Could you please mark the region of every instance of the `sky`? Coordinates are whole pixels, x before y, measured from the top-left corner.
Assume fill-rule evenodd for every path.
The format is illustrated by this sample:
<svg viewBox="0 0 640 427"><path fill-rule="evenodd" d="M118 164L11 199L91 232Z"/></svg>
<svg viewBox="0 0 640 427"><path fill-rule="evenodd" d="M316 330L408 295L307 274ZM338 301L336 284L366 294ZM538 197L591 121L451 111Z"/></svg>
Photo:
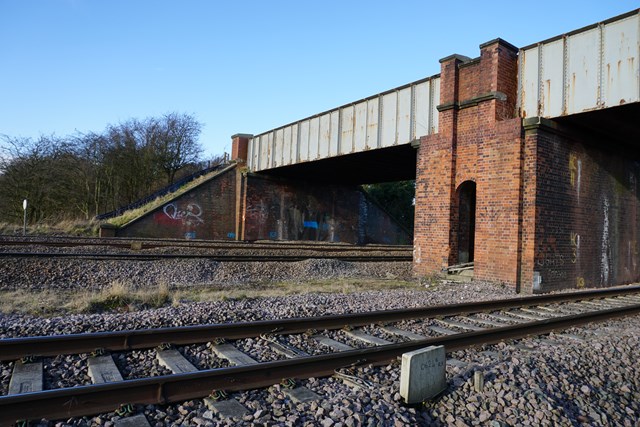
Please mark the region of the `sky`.
<svg viewBox="0 0 640 427"><path fill-rule="evenodd" d="M241 1L193 0L0 0L0 135L33 138L105 131L106 127L135 118L158 117L170 112L190 114L203 124L200 140L206 158L231 151L231 135L238 133L258 134L440 72L439 59L455 53L475 58L479 55L479 45L499 37L520 48L639 8L640 0L470 1L463 0L443 2L422 1L335 0L245 0Z"/></svg>

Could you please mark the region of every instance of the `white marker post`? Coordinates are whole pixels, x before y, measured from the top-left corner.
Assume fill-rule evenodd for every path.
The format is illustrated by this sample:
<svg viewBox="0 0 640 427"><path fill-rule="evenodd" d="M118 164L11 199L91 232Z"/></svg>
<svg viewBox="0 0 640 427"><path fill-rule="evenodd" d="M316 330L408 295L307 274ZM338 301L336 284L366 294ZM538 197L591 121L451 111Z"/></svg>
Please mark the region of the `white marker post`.
<svg viewBox="0 0 640 427"><path fill-rule="evenodd" d="M432 346L402 354L400 386L400 394L404 399L407 404L415 404L430 399L439 394L447 388L446 375L446 352L444 346Z"/></svg>
<svg viewBox="0 0 640 427"><path fill-rule="evenodd" d="M27 206L28 204L27 199L24 199L23 202L23 209L24 213L23 220L23 236L26 236L26 230L27 212Z"/></svg>

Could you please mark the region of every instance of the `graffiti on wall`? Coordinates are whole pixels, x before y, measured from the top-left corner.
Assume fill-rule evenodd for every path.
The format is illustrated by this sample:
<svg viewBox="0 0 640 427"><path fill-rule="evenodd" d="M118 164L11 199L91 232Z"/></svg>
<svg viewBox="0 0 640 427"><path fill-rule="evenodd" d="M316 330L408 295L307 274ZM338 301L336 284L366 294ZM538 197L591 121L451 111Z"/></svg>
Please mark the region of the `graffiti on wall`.
<svg viewBox="0 0 640 427"><path fill-rule="evenodd" d="M562 251L562 248L552 231L550 230L551 235L546 236L540 244L536 252L535 261L536 265L540 270L541 278L546 282L564 280L568 278L568 269L569 260ZM555 230L559 233L559 227Z"/></svg>
<svg viewBox="0 0 640 427"><path fill-rule="evenodd" d="M604 216L603 221L601 253L601 284L609 284L610 263L611 257L610 241L609 240L610 236L609 223L609 200L605 196L603 206L603 212Z"/></svg>
<svg viewBox="0 0 640 427"><path fill-rule="evenodd" d="M162 225L166 225L170 226L174 225L178 225L186 227L197 227L204 224L203 214L203 210L199 204L190 200L189 202L181 204L177 202L172 202L167 204L163 207L161 212L157 212L154 216L155 222Z"/></svg>
<svg viewBox="0 0 640 427"><path fill-rule="evenodd" d="M572 248L571 262L574 264L578 261L580 254L580 235L576 233L572 232L570 234L571 249Z"/></svg>
<svg viewBox="0 0 640 427"><path fill-rule="evenodd" d="M571 186L576 190L578 198L580 197L581 178L582 172L582 162L576 155L572 153L569 157L569 166L570 178Z"/></svg>
<svg viewBox="0 0 640 427"><path fill-rule="evenodd" d="M297 240L338 241L340 241L336 234L336 222L328 212L317 212L309 205L302 207L295 205L288 208L288 216L285 221L287 225L287 236L282 237Z"/></svg>

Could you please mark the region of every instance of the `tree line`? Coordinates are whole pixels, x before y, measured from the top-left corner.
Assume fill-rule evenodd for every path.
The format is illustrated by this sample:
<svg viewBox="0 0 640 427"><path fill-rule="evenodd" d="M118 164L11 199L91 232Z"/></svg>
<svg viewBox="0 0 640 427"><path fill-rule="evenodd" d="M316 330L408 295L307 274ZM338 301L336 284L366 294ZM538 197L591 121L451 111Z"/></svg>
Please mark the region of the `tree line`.
<svg viewBox="0 0 640 427"><path fill-rule="evenodd" d="M0 222L20 224L23 218L22 200L28 199L27 217L30 224L45 222L53 223L69 219L90 219L99 214L111 211L135 202L183 177L224 161L221 155L205 161L202 156L203 150L198 140L203 126L191 115L172 112L162 116L143 119L131 119L115 125L110 125L102 132L79 133L65 137L41 136L36 139L0 135ZM411 181L364 185L365 190L408 230L413 231L415 182Z"/></svg>
<svg viewBox="0 0 640 427"><path fill-rule="evenodd" d="M110 125L102 132L80 133L66 137L42 136L36 139L0 135L0 222L21 223L23 214L22 199L28 199L29 207L27 211L29 223L83 218L89 219L100 213L110 211L133 202L171 183L180 178L209 166L202 158L202 148L198 140L203 125L192 116L176 112L144 119L133 119L114 125ZM219 157L207 163L220 162L223 158Z"/></svg>

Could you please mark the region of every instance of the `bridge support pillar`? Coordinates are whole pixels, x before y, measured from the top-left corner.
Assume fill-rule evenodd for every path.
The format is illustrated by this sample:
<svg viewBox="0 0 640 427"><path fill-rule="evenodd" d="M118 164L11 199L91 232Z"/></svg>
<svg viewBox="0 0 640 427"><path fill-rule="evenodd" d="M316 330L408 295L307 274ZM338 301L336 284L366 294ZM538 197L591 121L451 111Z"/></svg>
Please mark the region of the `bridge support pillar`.
<svg viewBox="0 0 640 427"><path fill-rule="evenodd" d="M234 161L246 163L248 156L248 144L253 135L249 134L236 134L231 137L232 139L232 145L231 160Z"/></svg>
<svg viewBox="0 0 640 427"><path fill-rule="evenodd" d="M521 264L523 165L523 135L521 121L516 115L517 87L517 48L502 40L496 39L480 46L481 56L473 60L456 54L441 60L441 84L438 133L421 138L418 149L416 179L416 214L414 238L414 272L418 275L429 275L440 272L444 267L464 261L473 261L475 265L474 277L518 286ZM475 212L470 215L468 206L475 206ZM476 192L468 192L475 184ZM463 233L476 233L472 237Z"/></svg>

